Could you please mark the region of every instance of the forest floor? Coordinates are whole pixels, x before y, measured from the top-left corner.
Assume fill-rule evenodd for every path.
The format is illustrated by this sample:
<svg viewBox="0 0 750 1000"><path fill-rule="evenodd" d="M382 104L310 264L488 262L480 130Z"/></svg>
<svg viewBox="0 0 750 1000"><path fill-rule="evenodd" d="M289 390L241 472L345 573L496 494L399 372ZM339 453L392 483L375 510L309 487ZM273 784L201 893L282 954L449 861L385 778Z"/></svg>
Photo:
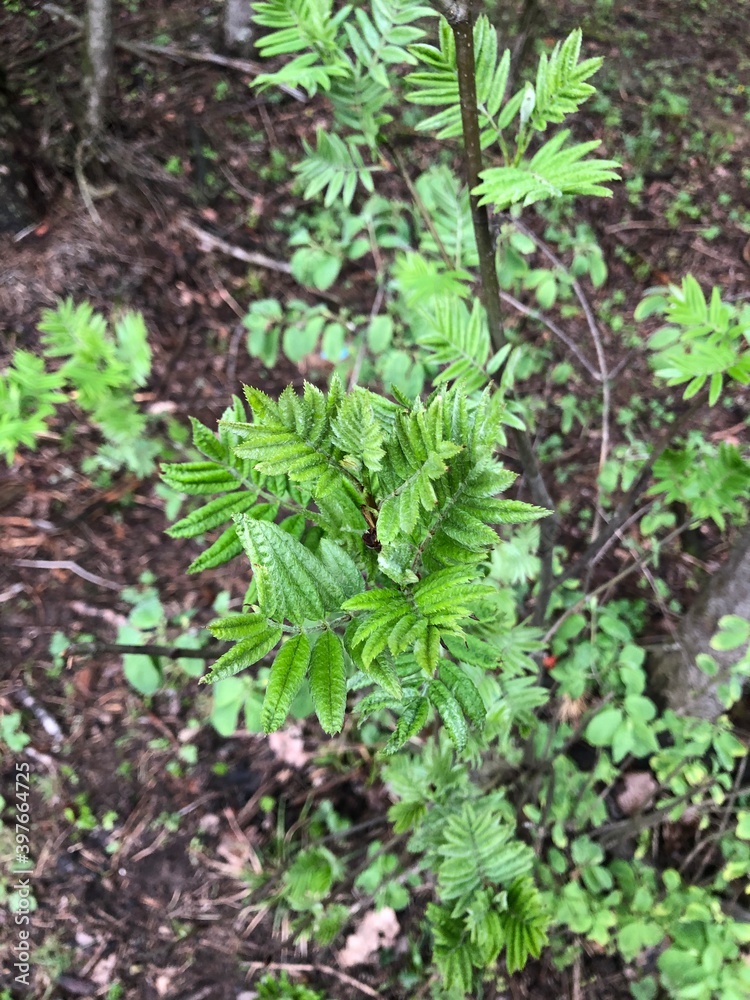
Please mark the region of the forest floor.
<svg viewBox="0 0 750 1000"><path fill-rule="evenodd" d="M282 965L332 998L413 997L402 976L411 958L398 939L375 960L342 972L333 949L301 953L265 909L248 904L248 879L266 846L325 798L358 830L384 828L387 792L370 778L370 753L349 734L329 742L310 721L274 741L244 732L222 739L205 722L205 695L190 678L175 679L146 701L125 682L119 657L102 652L55 662L49 643L56 633L112 642L130 607L121 594L150 575L169 620L189 612L191 627L207 623L218 594L239 601L248 583L238 562L190 578L184 571L198 549L191 541L170 541L157 478L86 476L80 461L97 450L97 435L64 406L34 452L22 449L11 468L0 471L0 715L19 710L31 743L17 756L30 761L37 781L32 801L36 951L30 991L13 986L10 915L0 911L0 997L230 1000L251 995L260 969ZM192 415L212 427L242 382L276 394L286 383L325 376L325 363L311 358L304 372L286 361L270 372L247 354L241 320L253 298L307 296L282 269L257 268L207 246L196 226L241 249L285 261L285 224L300 208L287 168L325 117L323 101L271 100L250 90L251 75L211 64L120 51L109 160L88 182L109 192L95 201L96 220L84 205L74 169L81 57L77 30L39 3L4 3L0 18L8 90L18 96L16 150L32 192L31 223L22 239L0 234L0 371L16 346L35 350L41 311L61 298L86 299L107 316L113 307L135 308L144 314L153 352L152 378L138 401L159 419L169 453L179 455L172 429ZM693 273L705 288L718 283L731 298L750 295L750 71L746 46L748 5L653 0L632 5L589 5L567 0L539 33L550 43L583 21L586 52L605 56L598 96L576 122L582 138L603 137L607 154L625 161L624 180L611 200L582 208L600 240L622 311L631 312L645 288ZM117 33L124 39L199 51L218 51L218 1L196 7L181 0L118 4ZM570 997L591 1000L629 996L627 971L603 955L590 954L574 974L539 962L509 980L508 998ZM575 475L555 485L555 498L580 507L594 494L598 442L578 426L559 447L577 447ZM610 367L624 360L614 403L626 407L649 384L634 351L610 330L606 345ZM373 292L374 263L367 257L350 266L337 290L352 305ZM677 597L688 595L696 564L676 551L661 570ZM747 440L746 396L712 430L728 439ZM0 738L0 791L11 799L16 759ZM709 533L701 565L716 565L723 551ZM419 912L408 909L398 916L418 940ZM553 396L539 434L557 431ZM268 801L285 804L285 820L267 809ZM71 0L65 10L81 17L83 0ZM616 552L597 572L616 572ZM655 604L653 630L667 628ZM0 899L11 890L0 875Z"/></svg>

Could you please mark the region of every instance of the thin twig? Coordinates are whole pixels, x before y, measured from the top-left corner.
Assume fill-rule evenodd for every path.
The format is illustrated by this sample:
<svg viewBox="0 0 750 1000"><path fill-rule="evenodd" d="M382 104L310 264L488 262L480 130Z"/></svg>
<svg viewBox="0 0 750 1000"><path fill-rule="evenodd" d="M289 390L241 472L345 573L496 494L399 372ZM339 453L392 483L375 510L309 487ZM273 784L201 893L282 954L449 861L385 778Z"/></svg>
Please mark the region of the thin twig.
<svg viewBox="0 0 750 1000"><path fill-rule="evenodd" d="M264 254L248 251L224 240L197 226L185 217L180 217L177 221L179 227L190 233L202 242L204 251L216 250L249 264L286 274L291 274L291 267L288 263L271 258Z"/></svg>
<svg viewBox="0 0 750 1000"><path fill-rule="evenodd" d="M264 72L263 67L254 62L226 57L210 52L196 52L169 46L161 46L148 43L134 42L116 37L114 46L137 56L156 56L178 61L184 60L208 63L256 76ZM44 3L41 8L51 15L62 19L74 26L81 32L84 28L84 21L53 3ZM278 84L281 90L300 102L306 102L306 96L299 89L283 84Z"/></svg>
<svg viewBox="0 0 750 1000"><path fill-rule="evenodd" d="M171 659L189 658L193 659L210 660L216 659L228 648L227 644L212 644L200 649L154 644L126 644L97 640L90 642L77 642L72 639L69 645L64 651L64 655L73 656L89 656L104 653L111 653L121 655L141 655Z"/></svg>
<svg viewBox="0 0 750 1000"><path fill-rule="evenodd" d="M227 360L226 369L228 386L233 386L235 382L238 352L240 340L247 331L241 321L245 318L246 312L228 291L212 269L211 276L218 294L240 320L233 332L227 352Z"/></svg>
<svg viewBox="0 0 750 1000"><path fill-rule="evenodd" d="M60 726L43 705L42 706L22 684L13 691L16 700L25 708L31 711L47 734L51 737L56 745L62 744L63 734Z"/></svg>
<svg viewBox="0 0 750 1000"><path fill-rule="evenodd" d="M433 220L411 178L401 156L394 147L388 146L389 151L396 164L424 224L435 242L438 251L444 263L449 270L453 270L456 265L448 253Z"/></svg>
<svg viewBox="0 0 750 1000"><path fill-rule="evenodd" d="M598 378L602 385L602 412L601 423L602 433L599 458L598 501L600 501L602 489L600 482L601 474L609 452L610 430L611 395L610 379L600 331L588 298L579 282L547 244L519 220L514 220L515 227L532 240L543 255L556 267L567 274L574 292L583 311L594 346L599 370ZM592 541L596 536L599 525L598 510L594 521Z"/></svg>
<svg viewBox="0 0 750 1000"><path fill-rule="evenodd" d="M741 760L733 785L732 791L728 799L717 834L717 840L723 836L729 822L730 814L734 811L734 807L744 778L745 772L748 762L748 758L746 754ZM706 851L696 874L691 880L691 884L699 884L708 864L710 852Z"/></svg>
<svg viewBox="0 0 750 1000"><path fill-rule="evenodd" d="M254 266L261 267L284 274L291 275L291 266L285 262L276 260L263 254L245 250L244 248L231 244L219 237L199 227L183 216L177 219L177 225L194 236L201 241L201 249L207 252L215 250ZM341 306L341 301L338 297L320 289L302 285L318 297L337 306Z"/></svg>
<svg viewBox="0 0 750 1000"><path fill-rule="evenodd" d="M370 238L371 249L376 267L376 276L377 284L376 293L369 314L370 325L380 311L385 295L386 289L384 277L385 267L383 260L372 225L368 221L368 234ZM356 387L366 351L366 336L363 330L361 334L357 351L349 378L348 386L350 393Z"/></svg>
<svg viewBox="0 0 750 1000"><path fill-rule="evenodd" d="M348 388L350 392L357 386L359 376L366 351L366 335L364 330L360 336L360 340L352 369L348 381ZM379 312L385 295L385 282L380 279L369 317L371 322Z"/></svg>
<svg viewBox="0 0 750 1000"><path fill-rule="evenodd" d="M43 560L19 559L14 562L13 566L40 569L60 569L72 572L88 582L113 590L122 590L122 585L89 572L72 560Z"/></svg>
<svg viewBox="0 0 750 1000"><path fill-rule="evenodd" d="M258 111L264 126L271 150L276 151L279 149L279 143L270 117L264 103L258 104Z"/></svg>
<svg viewBox="0 0 750 1000"><path fill-rule="evenodd" d="M10 73L22 68L27 68L39 62L47 59L56 52L79 40L82 36L82 31L79 28L69 35L41 51L38 51L29 57L12 62L6 65L6 72Z"/></svg>
<svg viewBox="0 0 750 1000"><path fill-rule="evenodd" d="M581 956L579 951L575 957L572 976L572 993L571 1000L582 1000L581 981Z"/></svg>
<svg viewBox="0 0 750 1000"><path fill-rule="evenodd" d="M582 308L596 352L599 369L599 377L602 382L607 382L607 366L600 332L591 306L579 282L562 261L542 239L531 229L518 219L511 220L515 227L534 242L540 252L557 268L567 274L571 282L571 286Z"/></svg>
<svg viewBox="0 0 750 1000"><path fill-rule="evenodd" d="M589 833L592 838L601 841L603 847L611 848L625 837L635 836L644 830L656 826L671 812L677 807L704 791L708 790L715 780L711 777L698 785L690 788L684 793L675 797L648 813L641 813L627 819L615 821L605 824ZM703 811L704 804L711 810L716 807L712 800L695 806L698 811Z"/></svg>
<svg viewBox="0 0 750 1000"><path fill-rule="evenodd" d="M629 518L633 508L642 492L655 464L674 439L684 428L705 402L705 395L702 391L691 401L691 405L671 424L661 434L628 491L611 518L602 531L589 545L579 558L553 579L552 585L554 590L571 578L579 576L592 562L596 560Z"/></svg>
<svg viewBox="0 0 750 1000"><path fill-rule="evenodd" d="M226 367L228 388L232 391L235 384L239 346L243 336L247 334L247 330L242 323L238 323L235 327L227 353L227 362Z"/></svg>
<svg viewBox="0 0 750 1000"><path fill-rule="evenodd" d="M13 584L3 592L0 592L0 603L5 603L13 598L25 589L23 583L18 582Z"/></svg>
<svg viewBox="0 0 750 1000"><path fill-rule="evenodd" d="M257 196L258 192L251 191L243 185L229 168L224 165L220 165L220 169L228 181L233 190L251 203Z"/></svg>
<svg viewBox="0 0 750 1000"><path fill-rule="evenodd" d="M593 590L583 596L566 610L562 616L552 625L544 635L543 642L546 645L567 619L587 604L593 597L622 580L638 569L642 567L642 563L633 555L633 563ZM659 544L662 548L692 526L693 521L688 521L668 534ZM650 561L656 558L657 552L651 552L645 561ZM640 516L642 512L638 511L634 517Z"/></svg>
<svg viewBox="0 0 750 1000"><path fill-rule="evenodd" d="M657 221L641 220L627 220L612 225L606 226L603 231L607 234L615 234L629 230L636 230L659 231L674 232L675 227L667 224L662 224ZM701 225L689 226L679 225L680 232L700 232L705 226Z"/></svg>
<svg viewBox="0 0 750 1000"><path fill-rule="evenodd" d="M316 965L304 963L262 962L248 962L248 969L253 972L265 970L272 970L285 971L293 973L313 972L327 974L335 977L369 996L380 1000L381 994L372 988L340 970L328 965Z"/></svg>
<svg viewBox="0 0 750 1000"><path fill-rule="evenodd" d="M46 3L42 5L42 10L55 17L58 17L76 27L79 31L84 29L84 23L82 19L77 17L61 7L53 3Z"/></svg>
<svg viewBox="0 0 750 1000"><path fill-rule="evenodd" d="M121 42L121 46L136 54L146 53L161 56L170 59L209 63L252 75L259 75L264 72L264 68L256 62L225 57L211 52L197 52L178 48L171 46L162 46L146 43L127 43ZM279 89L296 100L303 103L307 101L306 95L298 89L284 84L278 84Z"/></svg>
<svg viewBox="0 0 750 1000"><path fill-rule="evenodd" d="M552 320L532 307L526 305L507 292L499 291L501 300L511 306L520 313L538 322L544 326L566 345L571 352L578 360L590 376L599 382L601 378L595 366L589 361L570 337Z"/></svg>

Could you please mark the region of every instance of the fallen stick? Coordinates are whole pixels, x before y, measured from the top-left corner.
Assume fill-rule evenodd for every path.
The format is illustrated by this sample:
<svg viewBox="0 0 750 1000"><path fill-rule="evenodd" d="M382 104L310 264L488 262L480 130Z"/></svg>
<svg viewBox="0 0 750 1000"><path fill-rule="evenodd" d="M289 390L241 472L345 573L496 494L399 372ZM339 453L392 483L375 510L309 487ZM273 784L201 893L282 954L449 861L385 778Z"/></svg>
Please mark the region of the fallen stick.
<svg viewBox="0 0 750 1000"><path fill-rule="evenodd" d="M149 43L135 42L115 37L114 46L139 56L158 56L178 61L184 60L208 63L256 76L261 75L264 71L261 65L252 61L226 57L210 52L198 52L181 49L171 46L161 46ZM51 15L61 18L75 27L80 31L84 30L84 21L53 3L45 3L41 8ZM298 101L304 102L308 99L301 90L280 83L280 89Z"/></svg>
<svg viewBox="0 0 750 1000"><path fill-rule="evenodd" d="M45 708L31 694L25 686L21 685L13 691L16 700L25 708L31 711L39 722L46 733L54 740L55 744L60 744L63 739L63 733L58 723Z"/></svg>
<svg viewBox="0 0 750 1000"><path fill-rule="evenodd" d="M205 251L216 250L241 261L281 273L291 275L292 271L290 265L285 262L276 260L260 253L247 251L216 236L197 226L184 216L177 220L178 226L201 241L201 249ZM323 290L303 285L301 286L318 297L337 306L341 306L341 299L334 295Z"/></svg>
<svg viewBox="0 0 750 1000"><path fill-rule="evenodd" d="M181 217L178 221L178 225L201 241L203 250L216 250L249 264L265 268L286 274L291 274L291 266L285 262L276 260L261 253L247 251L220 238L197 226L188 219Z"/></svg>
<svg viewBox="0 0 750 1000"><path fill-rule="evenodd" d="M88 582L113 590L121 590L122 586L115 582L107 580L86 570L75 562L71 560L45 560L19 559L14 562L13 566L42 569L60 569L72 572Z"/></svg>
<svg viewBox="0 0 750 1000"><path fill-rule="evenodd" d="M172 660L179 659L194 659L207 660L218 659L221 654L227 651L226 643L217 646L213 644L201 649L155 644L133 644L110 642L102 640L95 640L91 642L79 642L73 639L62 653L68 656L92 656L104 653L110 653L120 655L142 655L152 657L161 657Z"/></svg>

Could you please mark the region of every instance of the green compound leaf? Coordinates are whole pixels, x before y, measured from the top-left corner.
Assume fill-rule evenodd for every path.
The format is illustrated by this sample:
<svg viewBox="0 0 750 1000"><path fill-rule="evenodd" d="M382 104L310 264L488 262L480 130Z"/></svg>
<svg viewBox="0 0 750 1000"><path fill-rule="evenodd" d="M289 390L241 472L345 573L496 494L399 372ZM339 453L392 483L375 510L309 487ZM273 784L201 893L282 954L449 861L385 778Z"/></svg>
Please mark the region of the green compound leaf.
<svg viewBox="0 0 750 1000"><path fill-rule="evenodd" d="M480 198L480 205L492 204L498 212L517 204L527 206L543 199L557 198L567 194L573 194L611 197L612 193L604 183L619 179L616 169L620 164L611 160L587 159L588 155L601 144L599 140L565 146L571 131L563 130L545 144L530 161L523 161L517 166L506 166L487 169L481 173L482 183L472 192Z"/></svg>
<svg viewBox="0 0 750 1000"><path fill-rule="evenodd" d="M344 454L342 464L348 469L357 473L364 467L372 473L380 469L384 455L382 427L375 419L369 391L358 389L345 397L331 425L334 441Z"/></svg>
<svg viewBox="0 0 750 1000"><path fill-rule="evenodd" d="M272 666L261 714L261 724L264 732L269 733L279 729L284 723L292 702L303 682L311 659L311 647L307 635L303 633L288 640L281 648Z"/></svg>
<svg viewBox="0 0 750 1000"><path fill-rule="evenodd" d="M238 485L238 478L221 466L213 462L204 462L174 463L162 467L162 479L171 487L179 492L195 495L224 492L230 490L235 491Z"/></svg>
<svg viewBox="0 0 750 1000"><path fill-rule="evenodd" d="M269 623L266 617L257 613L248 613L244 614L237 614L214 620L208 624L207 628L215 638L224 641L238 641L257 637L266 632L269 627Z"/></svg>
<svg viewBox="0 0 750 1000"><path fill-rule="evenodd" d="M238 536L251 562L258 592L259 605L263 613L278 620L286 619L295 624L301 624L307 620L322 621L328 611L338 610L343 600L343 592L336 580L318 558L282 528L274 523L256 520L245 514L235 516Z"/></svg>
<svg viewBox="0 0 750 1000"><path fill-rule="evenodd" d="M506 947L506 961L508 972L512 974L523 969L529 956L538 958L547 939L546 929L549 924L549 915L545 912L541 896L530 877L518 877L509 888L507 896L507 911L501 915Z"/></svg>
<svg viewBox="0 0 750 1000"><path fill-rule="evenodd" d="M237 497L251 497L252 494L241 493L221 497L178 522L168 533L180 537L192 537L197 533L196 529L198 525L202 525L201 530L208 530L209 523L213 527L237 513L242 513L246 504L244 500L237 502ZM188 568L188 573L194 573L224 564L244 551L235 526L231 524ZM248 517L260 520L273 521L278 512L279 504L262 503L245 512ZM175 533L175 528L180 528L179 534ZM213 504L218 505L210 510ZM227 502L232 498L232 503Z"/></svg>
<svg viewBox="0 0 750 1000"><path fill-rule="evenodd" d="M260 628L249 637L240 641L231 649L220 657L213 666L208 674L201 678L200 683L212 683L234 675L246 667L253 665L265 656L279 641L282 635L282 629L265 621L261 615L257 617L263 621L264 628Z"/></svg>
<svg viewBox="0 0 750 1000"><path fill-rule="evenodd" d="M226 463L230 461L229 449L204 425L200 423L197 419L191 416L190 419L192 427L192 438L194 446L208 458L221 463Z"/></svg>
<svg viewBox="0 0 750 1000"><path fill-rule="evenodd" d="M561 123L567 115L574 113L595 91L595 87L584 82L600 68L603 59L597 57L578 62L582 40L582 29L576 29L562 43L558 42L548 58L544 53L540 58L535 85L533 92L535 97L531 121L534 128L543 132L550 122Z"/></svg>
<svg viewBox="0 0 750 1000"><path fill-rule="evenodd" d="M407 462L413 471L402 485L382 503L378 521L378 536L383 544L395 541L400 534L409 535L416 526L421 509L428 511L437 505L437 497L432 482L442 477L448 469L447 460L460 451L460 446L447 441L439 442L434 449L427 453L404 432L399 444L401 455L395 458L395 462L401 460ZM402 429L397 422L397 433Z"/></svg>
<svg viewBox="0 0 750 1000"><path fill-rule="evenodd" d="M443 642L449 651L458 661L483 668L485 670L493 670L500 659L501 653L499 648L475 636L468 634L460 637L448 634L443 637Z"/></svg>
<svg viewBox="0 0 750 1000"><path fill-rule="evenodd" d="M306 158L293 168L305 186L303 197L309 200L326 188L324 204L328 208L338 200L349 206L360 183L370 194L374 191L372 172L378 168L366 164L358 146L351 140L344 140L334 133L328 133L321 128L317 130L315 151L303 140Z"/></svg>
<svg viewBox="0 0 750 1000"><path fill-rule="evenodd" d="M323 729L329 734L336 734L342 729L346 704L346 676L343 645L340 638L330 630L326 630L320 637L313 648L310 668L310 687L316 713Z"/></svg>
<svg viewBox="0 0 750 1000"><path fill-rule="evenodd" d="M441 17L439 29L439 48L425 44L411 45L409 51L426 67L407 76L407 100L417 104L443 106L442 110L416 125L419 130L437 129L437 138L459 137L462 131L457 64L453 32L445 18ZM485 15L480 15L474 24L473 33L477 101L481 130L481 141L483 149L497 139L495 120L504 97L510 65L510 52L506 49L498 59L497 33Z"/></svg>
<svg viewBox="0 0 750 1000"><path fill-rule="evenodd" d="M436 707L445 726L449 736L459 752L465 748L468 737L468 731L465 719L460 705L443 682L435 680L428 685L427 696L432 704Z"/></svg>
<svg viewBox="0 0 750 1000"><path fill-rule="evenodd" d="M452 991L450 995L464 997L471 993L474 978L473 971L473 961L476 951L466 931L465 920L452 916L452 908L439 906L429 903L426 914L434 937L433 957L448 990Z"/></svg>
<svg viewBox="0 0 750 1000"><path fill-rule="evenodd" d="M439 672L440 678L460 706L465 715L473 725L480 729L483 725L486 715L486 710L480 694L473 682L457 665L448 660L443 660L440 665Z"/></svg>
<svg viewBox="0 0 750 1000"><path fill-rule="evenodd" d="M414 646L414 656L417 663L426 675L430 676L438 664L440 653L440 632L435 626L425 623L420 635Z"/></svg>
<svg viewBox="0 0 750 1000"><path fill-rule="evenodd" d="M357 595L343 603L342 609L346 611L362 611L370 612L357 621L357 626L352 641L352 649L355 653L354 658L363 669L369 672L371 664L388 645L394 655L406 648L407 637L403 635L402 620L411 614L412 609L405 595L399 591L388 588L373 589Z"/></svg>
<svg viewBox="0 0 750 1000"><path fill-rule="evenodd" d="M386 655L370 662L367 666L363 666L363 673L378 684L389 696L393 700L400 701L402 697L402 687L398 674Z"/></svg>
<svg viewBox="0 0 750 1000"><path fill-rule="evenodd" d="M451 632L460 635L475 603L486 597L491 597L496 593L495 589L478 581L468 578L476 572L473 568L468 572L462 568L455 570L450 569L440 570L425 577L415 588L413 593L414 603L418 611L431 626L440 630L441 636ZM422 633L421 637L430 653L426 656L426 664L433 664L424 668L430 672L437 664L437 637Z"/></svg>
<svg viewBox="0 0 750 1000"><path fill-rule="evenodd" d="M376 690L363 698L354 708L362 720L368 716L387 709L394 709L398 707L398 701L382 690Z"/></svg>
<svg viewBox="0 0 750 1000"><path fill-rule="evenodd" d="M318 554L320 561L333 578L337 580L346 598L349 598L363 591L365 584L362 574L354 561L348 553L338 545L326 538L322 538L320 543Z"/></svg>
<svg viewBox="0 0 750 1000"><path fill-rule="evenodd" d="M224 564L239 555L244 550L238 536L235 525L230 525L205 551L192 562L188 568L188 573L195 573Z"/></svg>
<svg viewBox="0 0 750 1000"><path fill-rule="evenodd" d="M532 870L534 855L530 847L515 839L513 830L497 812L491 801L479 802L465 805L462 811L455 810L448 817L441 831L442 844L439 851L443 859L439 869L438 891L442 901L459 900L476 891L489 882L509 887L516 878L526 875Z"/></svg>
<svg viewBox="0 0 750 1000"><path fill-rule="evenodd" d="M435 383L454 381L461 378L467 391L482 389L491 380L487 368L491 348L485 310L479 301L475 300L470 314L466 305L458 297L436 299L433 308L425 311L427 319L423 331L418 334L419 343L431 350L435 361L446 367L433 378Z"/></svg>
<svg viewBox="0 0 750 1000"><path fill-rule="evenodd" d="M254 420L253 424L225 422L223 426L237 432L243 441L234 450L237 457L252 461L259 472L269 476L284 475L295 481L306 482L311 488L329 470L338 468L333 457L330 436L330 405L336 396L330 392L327 404L325 395L318 389L307 383L302 396L298 396L291 386L284 390L276 404L258 390L246 387L246 395L253 411Z"/></svg>
<svg viewBox="0 0 750 1000"><path fill-rule="evenodd" d="M406 704L402 714L392 735L381 751L382 755L389 756L396 753L410 739L422 729L427 720L429 709L429 704L426 698L419 696Z"/></svg>
<svg viewBox="0 0 750 1000"><path fill-rule="evenodd" d="M257 499L256 494L246 491L238 491L218 497L175 523L165 532L171 537L194 537L215 528L231 519L233 514L246 512L253 508ZM273 508L278 509L276 505L267 504L258 506L267 510ZM255 517L262 516L258 513L253 512Z"/></svg>

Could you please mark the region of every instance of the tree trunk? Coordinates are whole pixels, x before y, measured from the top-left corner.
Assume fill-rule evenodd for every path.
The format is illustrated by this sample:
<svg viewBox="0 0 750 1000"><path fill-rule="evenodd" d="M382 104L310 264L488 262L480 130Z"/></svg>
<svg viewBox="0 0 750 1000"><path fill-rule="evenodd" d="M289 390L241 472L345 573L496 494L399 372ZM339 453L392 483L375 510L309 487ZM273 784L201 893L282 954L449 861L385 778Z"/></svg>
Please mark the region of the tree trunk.
<svg viewBox="0 0 750 1000"><path fill-rule="evenodd" d="M223 29L224 37L224 44L227 51L233 54L247 56L249 52L252 40L252 9L251 0L225 0Z"/></svg>
<svg viewBox="0 0 750 1000"><path fill-rule="evenodd" d="M678 632L679 648L652 660L651 677L656 690L662 693L669 707L682 714L713 720L726 711L716 692L717 686L727 680L731 667L737 663L744 650L718 651L711 648L710 641L718 630L718 622L722 616L731 614L750 620L750 529L746 529L737 541L727 561L715 575L710 578L682 621ZM709 677L696 665L696 656L700 653L710 654L720 665L716 677Z"/></svg>
<svg viewBox="0 0 750 1000"><path fill-rule="evenodd" d="M86 53L84 83L86 99L85 116L85 126L89 136L102 132L105 128L109 101L113 82L114 44L112 13L112 0L87 0L86 31Z"/></svg>

